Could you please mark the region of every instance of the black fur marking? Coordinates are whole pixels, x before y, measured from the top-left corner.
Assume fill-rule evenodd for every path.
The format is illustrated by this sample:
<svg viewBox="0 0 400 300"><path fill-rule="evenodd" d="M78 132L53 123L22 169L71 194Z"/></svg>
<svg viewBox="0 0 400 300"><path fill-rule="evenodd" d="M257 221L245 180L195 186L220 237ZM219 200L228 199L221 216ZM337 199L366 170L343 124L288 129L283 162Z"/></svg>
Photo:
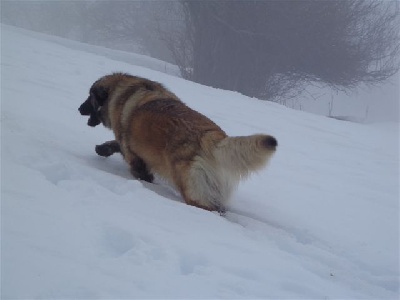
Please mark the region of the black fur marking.
<svg viewBox="0 0 400 300"><path fill-rule="evenodd" d="M148 182L151 183L153 182L154 178L153 174L150 173L145 162L141 159L141 158L137 157L130 163L131 169L131 174L136 178L140 180L143 180Z"/></svg>
<svg viewBox="0 0 400 300"><path fill-rule="evenodd" d="M179 117L185 113L187 108L186 105L179 101L173 98L158 98L158 99L148 102L142 105L137 108L138 111L150 111L153 113L160 113L165 115Z"/></svg>
<svg viewBox="0 0 400 300"><path fill-rule="evenodd" d="M263 146L266 148L276 148L278 144L276 139L274 137L270 136L266 137L263 141Z"/></svg>
<svg viewBox="0 0 400 300"><path fill-rule="evenodd" d="M99 106L103 106L108 97L108 89L105 88L101 86L97 87L93 87L91 90L91 94L94 96L95 100Z"/></svg>

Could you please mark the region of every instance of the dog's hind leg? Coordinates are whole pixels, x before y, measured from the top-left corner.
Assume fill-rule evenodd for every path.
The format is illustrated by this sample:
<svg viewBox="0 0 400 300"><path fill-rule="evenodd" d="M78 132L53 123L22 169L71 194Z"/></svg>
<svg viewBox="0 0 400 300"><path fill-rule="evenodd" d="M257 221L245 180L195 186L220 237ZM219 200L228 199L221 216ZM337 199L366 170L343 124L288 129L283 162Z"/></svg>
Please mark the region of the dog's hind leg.
<svg viewBox="0 0 400 300"><path fill-rule="evenodd" d="M212 211L217 211L223 214L226 210L226 205L232 191L236 184L236 180L231 180L229 174L221 174L221 172L211 164L200 157L197 157L191 165L186 175L182 180L183 184L181 191L183 197L186 203L201 208Z"/></svg>
<svg viewBox="0 0 400 300"><path fill-rule="evenodd" d="M121 153L120 145L119 144L116 140L111 140L113 141L108 141L100 145L96 145L95 149L96 153L100 156L107 157L115 153Z"/></svg>

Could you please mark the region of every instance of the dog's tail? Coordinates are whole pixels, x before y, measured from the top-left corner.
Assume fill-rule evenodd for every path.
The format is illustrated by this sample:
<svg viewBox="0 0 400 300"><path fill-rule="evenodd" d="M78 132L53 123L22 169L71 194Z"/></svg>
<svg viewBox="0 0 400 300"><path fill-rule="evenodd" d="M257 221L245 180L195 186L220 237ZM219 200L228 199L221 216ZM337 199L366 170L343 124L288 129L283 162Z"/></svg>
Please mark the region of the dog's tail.
<svg viewBox="0 0 400 300"><path fill-rule="evenodd" d="M227 137L220 141L212 151L212 159L197 156L192 165L189 174L185 179L186 183L185 188L182 189L182 193L187 203L210 210L217 210L221 212L225 211L225 205L229 199L232 192L237 185L240 179L247 176L252 172L257 170L263 167L276 150L277 142L275 138L271 136L258 134L250 136L238 137Z"/></svg>
<svg viewBox="0 0 400 300"><path fill-rule="evenodd" d="M258 134L257 135L233 137L227 137L221 141L219 143L214 150L214 156L219 166L224 169L240 178L246 177L252 172L260 169L265 166L269 159L274 153L278 144L276 139L272 136L268 135Z"/></svg>

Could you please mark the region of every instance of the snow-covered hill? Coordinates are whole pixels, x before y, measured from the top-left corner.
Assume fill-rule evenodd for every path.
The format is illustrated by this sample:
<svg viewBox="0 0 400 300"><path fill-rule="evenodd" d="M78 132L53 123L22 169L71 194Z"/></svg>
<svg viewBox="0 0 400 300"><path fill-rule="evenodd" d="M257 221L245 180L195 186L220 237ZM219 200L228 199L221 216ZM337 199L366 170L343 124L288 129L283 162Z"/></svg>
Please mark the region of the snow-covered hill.
<svg viewBox="0 0 400 300"><path fill-rule="evenodd" d="M340 121L292 110L275 104L248 98L237 93L205 87L170 75L105 57L102 51L82 49L65 41L63 45L38 37L32 37L13 28L2 26L1 83L1 299L37 299L230 298L289 298L320 299L344 298L397 299L399 295L399 188L398 124L363 125ZM161 82L188 104L212 119L231 135L243 135L262 132L277 136L279 147L269 166L239 186L225 217L186 205L177 193L163 184L148 184L131 179L127 166L118 154L106 159L95 155L94 146L112 138L111 132L100 126L91 129L77 109L86 98L90 86L97 78L113 71L123 71Z"/></svg>

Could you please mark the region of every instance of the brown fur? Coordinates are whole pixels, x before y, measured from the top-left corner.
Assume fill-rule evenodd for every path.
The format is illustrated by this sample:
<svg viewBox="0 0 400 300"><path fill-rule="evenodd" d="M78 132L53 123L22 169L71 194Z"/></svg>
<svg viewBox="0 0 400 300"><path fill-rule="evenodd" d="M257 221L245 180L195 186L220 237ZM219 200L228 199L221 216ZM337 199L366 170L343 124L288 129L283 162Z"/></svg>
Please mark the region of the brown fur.
<svg viewBox="0 0 400 300"><path fill-rule="evenodd" d="M251 172L263 167L274 152L277 145L275 138L267 135L256 135L245 137L228 137L224 131L212 121L200 113L191 109L178 99L175 95L158 83L142 78L120 73L115 73L101 78L92 85L88 99L80 107L81 114L90 115L89 125L96 126L99 122L113 130L116 140L107 142L96 147L96 151L99 155L108 156L116 152L121 152L125 160L131 167L131 173L137 178L151 182L155 173L166 179L178 189L187 204L210 210L224 211L226 203L241 177L245 177Z"/></svg>

